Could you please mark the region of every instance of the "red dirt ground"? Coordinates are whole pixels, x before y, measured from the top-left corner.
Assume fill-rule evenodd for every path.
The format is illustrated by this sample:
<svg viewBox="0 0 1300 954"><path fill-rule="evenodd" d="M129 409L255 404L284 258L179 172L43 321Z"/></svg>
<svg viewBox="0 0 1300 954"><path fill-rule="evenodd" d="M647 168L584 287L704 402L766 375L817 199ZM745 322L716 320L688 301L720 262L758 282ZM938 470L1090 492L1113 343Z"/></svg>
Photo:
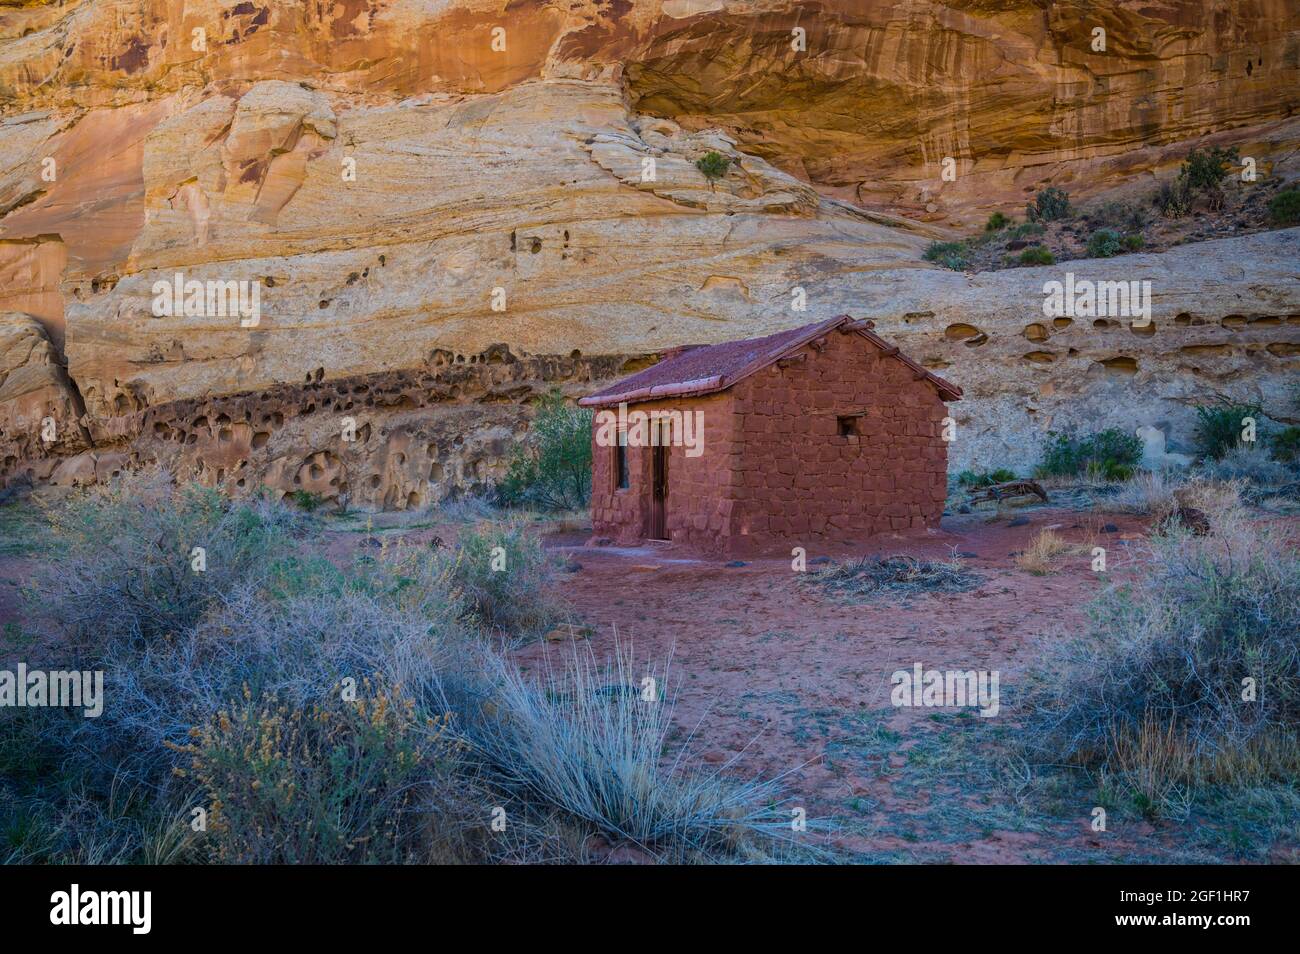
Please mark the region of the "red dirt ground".
<svg viewBox="0 0 1300 954"><path fill-rule="evenodd" d="M1124 572L1126 546L1144 537L1142 520L1039 507L990 522L987 514L945 518L942 531L919 536L879 538L856 554L899 554L948 559L956 550L985 580L974 592L921 594L906 605L879 600L867 605L845 605L792 570L790 559L755 560L742 567L691 558L668 545L628 549L563 546L581 535L550 539L582 566L564 577L563 593L595 632L591 645L598 658L612 652L615 639L632 645L639 661L672 659L676 719L703 761L743 777L784 775L784 785L811 817L836 819L833 847L887 860L1005 863L1058 860L1103 861L1160 850L1145 822L1099 836L1090 830L1092 803L1078 805L1074 823L1059 821L1040 832L988 829L970 821L932 831L949 810L962 819L982 798L957 777L926 791L898 784L912 749L938 730L933 709L890 707L891 674L919 662L932 669L999 670L1004 707L994 722L1017 718L1006 698L1034 661L1036 640L1063 638L1083 627L1085 605L1107 581L1090 568L1092 545L1106 546L1112 577ZM1080 550L1057 558L1053 574L1038 577L1016 567L1013 556L1049 525ZM846 758L871 717L900 736L891 753L871 759ZM567 649L542 642L518 654L525 666ZM914 814L922 832L889 833L901 818Z"/></svg>

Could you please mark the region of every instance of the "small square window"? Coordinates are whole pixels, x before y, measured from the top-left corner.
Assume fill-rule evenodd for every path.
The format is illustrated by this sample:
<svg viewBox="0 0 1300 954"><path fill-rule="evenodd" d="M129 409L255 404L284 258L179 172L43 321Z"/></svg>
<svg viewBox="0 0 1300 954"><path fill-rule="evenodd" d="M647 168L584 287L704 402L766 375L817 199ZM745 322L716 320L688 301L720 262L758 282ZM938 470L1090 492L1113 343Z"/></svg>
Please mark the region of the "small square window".
<svg viewBox="0 0 1300 954"><path fill-rule="evenodd" d="M859 418L857 416L837 417L838 433L839 437L857 437L859 432L858 427Z"/></svg>

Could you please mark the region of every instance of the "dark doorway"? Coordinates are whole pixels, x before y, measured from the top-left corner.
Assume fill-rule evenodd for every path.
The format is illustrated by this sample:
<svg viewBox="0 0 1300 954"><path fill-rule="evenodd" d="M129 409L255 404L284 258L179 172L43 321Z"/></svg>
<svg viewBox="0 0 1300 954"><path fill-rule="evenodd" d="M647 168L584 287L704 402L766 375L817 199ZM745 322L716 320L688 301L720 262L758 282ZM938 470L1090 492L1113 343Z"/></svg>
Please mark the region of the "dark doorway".
<svg viewBox="0 0 1300 954"><path fill-rule="evenodd" d="M650 514L650 524L648 536L652 539L663 540L668 539L666 528L666 510L668 491L668 449L666 445L670 435L666 422L655 422L653 426L660 428L658 438L652 447L652 488Z"/></svg>

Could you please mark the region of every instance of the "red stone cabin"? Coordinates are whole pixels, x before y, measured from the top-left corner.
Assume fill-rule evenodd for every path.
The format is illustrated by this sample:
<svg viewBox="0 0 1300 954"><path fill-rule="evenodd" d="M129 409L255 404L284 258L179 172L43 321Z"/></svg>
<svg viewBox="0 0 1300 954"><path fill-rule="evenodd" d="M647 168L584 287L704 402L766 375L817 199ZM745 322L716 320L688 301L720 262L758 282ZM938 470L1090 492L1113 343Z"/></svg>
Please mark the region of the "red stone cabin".
<svg viewBox="0 0 1300 954"><path fill-rule="evenodd" d="M594 535L625 546L647 539L672 540L709 553L727 555L823 540L851 543L876 533L937 527L945 504L948 447L941 434L947 401L960 399L960 389L917 364L872 331L873 324L846 315L761 338L673 349L657 364L581 399L581 405L598 409L593 430L592 512ZM688 425L700 421L703 434L694 434Z"/></svg>

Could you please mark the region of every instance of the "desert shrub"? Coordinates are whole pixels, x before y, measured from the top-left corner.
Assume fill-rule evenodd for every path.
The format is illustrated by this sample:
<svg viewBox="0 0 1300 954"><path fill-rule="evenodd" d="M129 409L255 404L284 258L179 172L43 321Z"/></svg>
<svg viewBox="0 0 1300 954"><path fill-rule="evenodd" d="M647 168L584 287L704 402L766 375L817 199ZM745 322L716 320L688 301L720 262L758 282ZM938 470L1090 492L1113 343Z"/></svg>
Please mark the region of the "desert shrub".
<svg viewBox="0 0 1300 954"><path fill-rule="evenodd" d="M1185 216L1190 212L1192 195L1191 190L1183 178L1178 177L1173 180L1161 183L1151 201L1163 217L1170 218L1179 218Z"/></svg>
<svg viewBox="0 0 1300 954"><path fill-rule="evenodd" d="M1192 209L1194 199L1199 194L1207 198L1211 209L1221 208L1224 198L1222 180L1227 173L1229 167L1239 161L1236 148L1223 149L1217 146L1205 151L1192 150L1174 179L1161 184L1152 198L1153 204L1164 217L1177 218L1187 215Z"/></svg>
<svg viewBox="0 0 1300 954"><path fill-rule="evenodd" d="M481 522L459 533L457 551L444 558L454 587L463 597L467 611L483 626L521 636L536 635L564 616L564 612L550 594L556 568L555 558L546 553L538 536L530 532L523 521Z"/></svg>
<svg viewBox="0 0 1300 954"><path fill-rule="evenodd" d="M959 486L970 488L979 488L1015 480L1017 476L1014 471L1004 468L999 468L991 471L983 472L971 470L964 470L958 474L957 481Z"/></svg>
<svg viewBox="0 0 1300 954"><path fill-rule="evenodd" d="M1269 201L1268 208L1271 223L1276 226L1287 226L1300 224L1300 188L1292 187L1278 193Z"/></svg>
<svg viewBox="0 0 1300 954"><path fill-rule="evenodd" d="M1120 513L1158 516L1169 513L1176 505L1175 494L1183 484L1181 480L1163 472L1153 471L1135 474L1121 486L1117 493L1105 499L1105 508Z"/></svg>
<svg viewBox="0 0 1300 954"><path fill-rule="evenodd" d="M1072 212L1068 194L1062 190L1055 187L1049 187L1040 191L1026 209L1028 219L1032 222L1048 222L1068 218Z"/></svg>
<svg viewBox="0 0 1300 954"><path fill-rule="evenodd" d="M1080 437L1070 432L1049 432L1036 473L1041 476L1070 476L1087 475L1112 480L1128 480L1142 460L1143 444L1139 438L1122 430L1113 428Z"/></svg>
<svg viewBox="0 0 1300 954"><path fill-rule="evenodd" d="M668 860L682 860L696 853L750 856L781 840L789 830L789 815L774 783L760 781L730 782L713 771L698 772L687 769L688 748L667 759L674 709L669 669L636 663L630 650L619 646L609 663L599 663L589 649L574 647L570 656L559 661L548 657L535 677L491 654L473 668L485 674L482 684L448 686L449 707L462 713L456 724L469 759L475 760L493 787L515 793L525 801L548 804L586 822L613 839L631 842Z"/></svg>
<svg viewBox="0 0 1300 954"><path fill-rule="evenodd" d="M1087 252L1090 257L1111 257L1119 253L1122 248L1121 239L1118 233L1108 229L1102 229L1093 233L1087 243Z"/></svg>
<svg viewBox="0 0 1300 954"><path fill-rule="evenodd" d="M1013 240L1023 239L1029 237L1043 234L1045 231L1045 226L1037 222L1024 222L1012 227L1008 233L1008 237Z"/></svg>
<svg viewBox="0 0 1300 954"><path fill-rule="evenodd" d="M1127 202L1108 202L1088 211L1084 216L1090 225L1109 228L1119 231L1140 231L1149 223L1148 212L1140 205Z"/></svg>
<svg viewBox="0 0 1300 954"><path fill-rule="evenodd" d="M435 785L449 784L457 747L446 732L447 718L434 717L420 725L413 701L368 680L357 687L356 701L342 701L340 691L306 705L279 703L273 695L258 699L249 695L214 715L180 750L190 761L180 772L196 780L211 807L205 848L217 863L262 864L393 863L427 860L426 818L417 810Z"/></svg>
<svg viewBox="0 0 1300 954"><path fill-rule="evenodd" d="M1122 235L1115 231L1108 229L1102 229L1093 233L1090 237L1087 244L1087 254L1091 257L1097 258L1112 257L1126 251L1130 252L1140 250L1145 242L1139 233L1131 233Z"/></svg>
<svg viewBox="0 0 1300 954"><path fill-rule="evenodd" d="M1050 265L1055 263L1055 258L1051 251L1041 244L1021 250L1018 260L1022 265Z"/></svg>
<svg viewBox="0 0 1300 954"><path fill-rule="evenodd" d="M593 412L588 409L569 406L558 390L553 390L541 398L527 437L510 462L506 476L497 489L498 497L509 506L526 504L549 510L579 509L586 506L590 498L591 448Z"/></svg>
<svg viewBox="0 0 1300 954"><path fill-rule="evenodd" d="M305 511L310 513L316 510L323 504L324 500L322 496L316 493L307 491L303 489L298 489L288 496L299 507Z"/></svg>
<svg viewBox="0 0 1300 954"><path fill-rule="evenodd" d="M15 859L95 863L194 860L189 810L205 792L195 776L184 777L196 758L228 812L239 816L227 832L213 832L219 860L307 857L319 860L395 860L414 837L401 801L406 791L435 800L439 819L480 807L444 787L426 759L413 769L402 752L427 742L431 724L445 713L429 708L430 690L443 671L465 656L462 608L443 558L423 548L386 548L342 572L324 559L287 558L235 585L193 625L148 644L111 632L75 646L75 659L58 647L58 667L104 669L106 707L96 720L57 709L39 710L19 741L26 764L40 769L40 786L10 804L0 792L0 827L15 824L13 839L0 836L0 854ZM345 680L406 688L418 718L409 718L411 705L364 709L368 724L341 708L338 687ZM464 851L464 832L426 825L426 858ZM193 751L193 727L212 727L224 709L227 722L243 713L242 735L199 735L204 751ZM278 719L283 735L257 737L272 746L274 758L250 760L243 746ZM282 803L265 800L291 784L302 801ZM7 722L0 711L0 766L5 762ZM348 837L336 845L322 840L332 824ZM215 843L205 836L197 846L207 851ZM402 726L385 718L402 711ZM367 701L388 698L361 692Z"/></svg>
<svg viewBox="0 0 1300 954"><path fill-rule="evenodd" d="M711 183L725 175L730 163L728 158L715 151L710 151L695 162L696 167Z"/></svg>
<svg viewBox="0 0 1300 954"><path fill-rule="evenodd" d="M1300 557L1281 537L1231 511L1213 514L1214 532L1200 537L1180 532L1154 536L1132 581L1110 586L1090 607L1091 628L1083 638L1048 643L1044 679L1034 701L1031 725L1043 750L1054 763L1062 756L1107 774L1147 801L1203 781L1249 785L1268 777L1292 779L1300 763L1295 731L1300 722ZM1255 680L1255 697L1243 701L1243 679ZM1158 802L1145 806L1157 812L1166 807Z"/></svg>
<svg viewBox="0 0 1300 954"><path fill-rule="evenodd" d="M470 493L453 493L430 505L427 514L443 522L452 523L476 523L481 521L499 519L504 515L495 503L501 496L499 490L492 494Z"/></svg>
<svg viewBox="0 0 1300 954"><path fill-rule="evenodd" d="M1197 420L1194 428L1193 437L1197 452L1203 459L1216 460L1239 443L1245 426L1244 419L1253 418L1259 426L1263 412L1259 405L1247 404L1221 403L1196 407Z"/></svg>
<svg viewBox="0 0 1300 954"><path fill-rule="evenodd" d="M111 486L98 486L74 495L46 512L53 544L37 585L49 614L73 642L86 640L148 644L182 632L195 623L212 603L247 577L261 574L279 556L287 553L299 525L284 508L264 501L232 503L215 490L195 485L172 487L163 474L131 476Z"/></svg>
<svg viewBox="0 0 1300 954"><path fill-rule="evenodd" d="M953 270L963 270L970 266L969 248L962 242L933 242L922 255L926 261L934 262L946 268Z"/></svg>
<svg viewBox="0 0 1300 954"><path fill-rule="evenodd" d="M393 685L413 686L426 678L461 635L458 619L464 612L442 559L429 551L412 548L363 558L346 573L323 559L281 561L264 575L237 583L199 621L165 639L145 644L111 634L76 647L77 668L105 670L105 697L115 701L98 717L60 728L70 752L92 785L104 788L118 780L164 792L177 757L169 745L184 744L189 731L246 690L276 695L285 703L310 704L341 679L381 678Z"/></svg>
<svg viewBox="0 0 1300 954"><path fill-rule="evenodd" d="M1288 426L1277 431L1270 437L1270 443L1274 457L1280 461L1289 462L1297 460L1300 455L1300 426Z"/></svg>
<svg viewBox="0 0 1300 954"><path fill-rule="evenodd" d="M1272 458L1261 440L1253 443L1237 443L1216 459L1210 458L1201 464L1199 471L1205 478L1218 481L1244 481L1259 487L1275 486L1295 479L1295 473L1283 463Z"/></svg>
<svg viewBox="0 0 1300 954"><path fill-rule="evenodd" d="M1000 212L994 212L989 217L984 228L986 232L994 232L1003 230L1012 224L1012 220Z"/></svg>
<svg viewBox="0 0 1300 954"><path fill-rule="evenodd" d="M1204 151L1193 149L1189 154L1179 170L1179 178L1184 181L1189 189L1195 192L1209 193L1218 189L1229 168L1239 162L1238 151L1236 147L1223 148L1213 147Z"/></svg>

